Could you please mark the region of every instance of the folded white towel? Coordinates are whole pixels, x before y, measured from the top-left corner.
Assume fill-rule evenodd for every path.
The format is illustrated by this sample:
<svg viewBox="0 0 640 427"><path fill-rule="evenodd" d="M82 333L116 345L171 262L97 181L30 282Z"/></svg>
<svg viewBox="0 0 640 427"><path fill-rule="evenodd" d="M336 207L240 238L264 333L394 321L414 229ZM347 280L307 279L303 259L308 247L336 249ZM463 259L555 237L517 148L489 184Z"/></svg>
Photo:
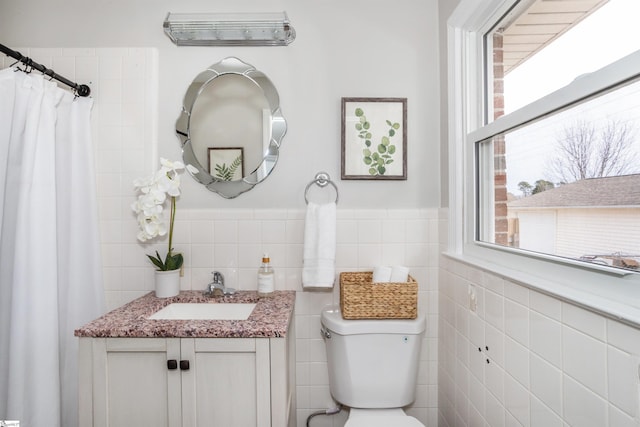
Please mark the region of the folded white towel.
<svg viewBox="0 0 640 427"><path fill-rule="evenodd" d="M392 267L383 266L379 266L374 268L372 276L372 283L386 283L390 282L392 271Z"/></svg>
<svg viewBox="0 0 640 427"><path fill-rule="evenodd" d="M408 280L409 272L409 268L408 268L404 266L393 266L391 269L390 279L389 281L394 283L407 282Z"/></svg>
<svg viewBox="0 0 640 427"><path fill-rule="evenodd" d="M336 227L336 203L318 204L308 202L305 223L302 280L303 287L321 287L328 288L333 287L335 280Z"/></svg>

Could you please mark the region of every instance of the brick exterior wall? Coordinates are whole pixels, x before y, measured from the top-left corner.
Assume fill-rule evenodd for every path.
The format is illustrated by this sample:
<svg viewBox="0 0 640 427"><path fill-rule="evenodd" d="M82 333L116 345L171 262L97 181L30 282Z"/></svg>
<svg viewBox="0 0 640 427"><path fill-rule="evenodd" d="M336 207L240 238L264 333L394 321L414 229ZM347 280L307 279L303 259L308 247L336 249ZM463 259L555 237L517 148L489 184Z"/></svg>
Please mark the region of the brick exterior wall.
<svg viewBox="0 0 640 427"><path fill-rule="evenodd" d="M496 244L505 245L509 245L508 236L507 201L507 191L505 147L505 141L503 136L493 138L494 154L494 236ZM504 76L503 53L503 37L500 31L496 31L493 36L493 118L496 119L504 114Z"/></svg>

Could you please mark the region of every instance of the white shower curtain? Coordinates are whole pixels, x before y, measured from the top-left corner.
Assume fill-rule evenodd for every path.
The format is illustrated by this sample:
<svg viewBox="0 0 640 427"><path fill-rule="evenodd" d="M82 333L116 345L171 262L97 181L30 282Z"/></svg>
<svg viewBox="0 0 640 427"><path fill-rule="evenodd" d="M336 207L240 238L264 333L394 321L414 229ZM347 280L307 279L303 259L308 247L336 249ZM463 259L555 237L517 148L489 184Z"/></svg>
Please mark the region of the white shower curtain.
<svg viewBox="0 0 640 427"><path fill-rule="evenodd" d="M77 339L73 334L74 329L102 314L104 308L100 261L96 195L90 129L91 99L79 98L39 75L7 69L0 71L0 420L21 420L21 427L77 427Z"/></svg>

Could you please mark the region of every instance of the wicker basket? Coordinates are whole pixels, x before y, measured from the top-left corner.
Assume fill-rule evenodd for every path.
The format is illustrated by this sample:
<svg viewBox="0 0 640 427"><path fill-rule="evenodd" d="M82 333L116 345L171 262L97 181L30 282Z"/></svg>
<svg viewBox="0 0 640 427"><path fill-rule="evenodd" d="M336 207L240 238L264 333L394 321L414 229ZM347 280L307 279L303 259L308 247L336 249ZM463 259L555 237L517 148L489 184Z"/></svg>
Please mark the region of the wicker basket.
<svg viewBox="0 0 640 427"><path fill-rule="evenodd" d="M397 283L372 283L372 272L342 272L340 276L340 305L343 319L415 319L417 315L417 298L418 284L410 275L407 282Z"/></svg>

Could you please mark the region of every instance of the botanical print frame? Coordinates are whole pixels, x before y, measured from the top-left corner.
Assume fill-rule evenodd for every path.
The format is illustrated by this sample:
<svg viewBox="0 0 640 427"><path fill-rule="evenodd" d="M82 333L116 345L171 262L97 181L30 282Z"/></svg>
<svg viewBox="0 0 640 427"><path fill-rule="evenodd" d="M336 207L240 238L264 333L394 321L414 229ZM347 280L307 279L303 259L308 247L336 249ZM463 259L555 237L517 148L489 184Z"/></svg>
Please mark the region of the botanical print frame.
<svg viewBox="0 0 640 427"><path fill-rule="evenodd" d="M342 98L341 112L342 116L341 135L341 179L346 180L407 180L407 98Z"/></svg>
<svg viewBox="0 0 640 427"><path fill-rule="evenodd" d="M216 148L208 147L208 172L215 178L222 181L231 181L240 180L244 177L243 162L244 164L243 147L232 147Z"/></svg>

